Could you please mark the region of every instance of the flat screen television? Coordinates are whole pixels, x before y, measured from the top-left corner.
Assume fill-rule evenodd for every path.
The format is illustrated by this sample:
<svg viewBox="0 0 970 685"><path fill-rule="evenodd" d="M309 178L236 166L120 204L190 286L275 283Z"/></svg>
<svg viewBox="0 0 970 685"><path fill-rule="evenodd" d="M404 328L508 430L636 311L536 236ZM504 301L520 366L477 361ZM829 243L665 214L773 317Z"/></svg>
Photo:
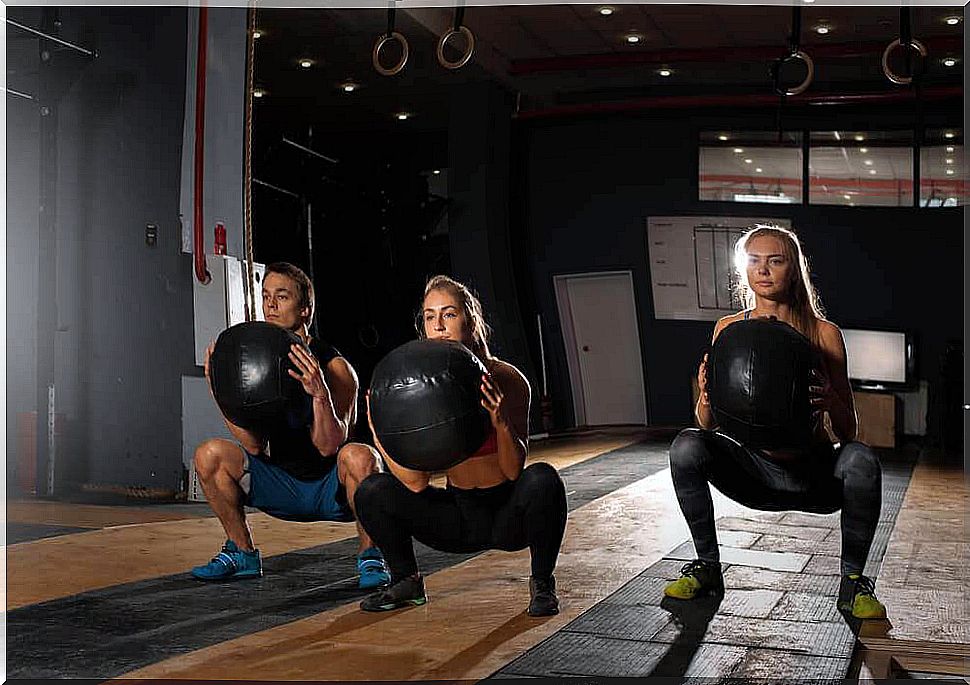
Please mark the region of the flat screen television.
<svg viewBox="0 0 970 685"><path fill-rule="evenodd" d="M908 332L896 331L861 329L842 329L846 347L849 379L853 386L859 389L890 390L905 390L913 388L916 384L914 347L912 337Z"/></svg>

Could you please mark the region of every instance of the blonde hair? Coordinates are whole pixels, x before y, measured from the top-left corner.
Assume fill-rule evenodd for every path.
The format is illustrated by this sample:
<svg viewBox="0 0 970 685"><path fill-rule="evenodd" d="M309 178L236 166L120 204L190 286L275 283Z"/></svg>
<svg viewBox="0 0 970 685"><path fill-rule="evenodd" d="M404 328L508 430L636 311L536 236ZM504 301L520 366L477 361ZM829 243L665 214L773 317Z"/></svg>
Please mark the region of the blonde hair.
<svg viewBox="0 0 970 685"><path fill-rule="evenodd" d="M753 308L755 304L755 294L751 288L747 278L747 246L753 239L764 236L778 238L782 243L785 256L795 268L791 271L791 279L789 285L789 295L794 327L807 337L817 346L819 342L818 333L818 321L824 318L824 311L818 294L811 280L808 261L801 247L799 239L793 231L779 226L759 224L744 234L737 242L735 248L735 266L738 276L736 293L746 308Z"/></svg>
<svg viewBox="0 0 970 685"><path fill-rule="evenodd" d="M465 318L466 323L470 329L472 340L471 350L483 361L492 358L488 346L488 338L491 330L485 321L480 300L467 286L446 275L436 275L428 279L424 290L416 321L416 327L419 337L426 338L423 313L424 301L431 292L437 290L445 290L451 292L460 302Z"/></svg>

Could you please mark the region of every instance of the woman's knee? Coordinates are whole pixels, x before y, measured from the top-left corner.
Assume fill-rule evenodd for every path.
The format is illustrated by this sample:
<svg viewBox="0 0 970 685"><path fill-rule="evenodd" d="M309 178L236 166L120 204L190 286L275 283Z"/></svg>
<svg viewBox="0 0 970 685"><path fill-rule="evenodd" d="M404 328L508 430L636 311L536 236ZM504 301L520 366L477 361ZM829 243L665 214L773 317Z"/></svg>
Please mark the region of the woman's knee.
<svg viewBox="0 0 970 685"><path fill-rule="evenodd" d="M564 484L561 477L556 469L548 463L540 462L536 462L525 468L520 475L519 482L520 486L535 492L551 491L555 492L564 491Z"/></svg>
<svg viewBox="0 0 970 685"><path fill-rule="evenodd" d="M863 443L853 442L846 445L840 450L837 461L837 473L845 480L864 483L881 483L881 467L878 457L872 449Z"/></svg>
<svg viewBox="0 0 970 685"><path fill-rule="evenodd" d="M392 500L399 485L395 477L389 473L377 472L371 474L358 485L354 494L354 501L355 509L359 512L381 508Z"/></svg>
<svg viewBox="0 0 970 685"><path fill-rule="evenodd" d="M703 462L708 453L708 445L706 432L695 428L688 428L681 431L672 442L669 452L669 460L671 469L678 470L697 467Z"/></svg>

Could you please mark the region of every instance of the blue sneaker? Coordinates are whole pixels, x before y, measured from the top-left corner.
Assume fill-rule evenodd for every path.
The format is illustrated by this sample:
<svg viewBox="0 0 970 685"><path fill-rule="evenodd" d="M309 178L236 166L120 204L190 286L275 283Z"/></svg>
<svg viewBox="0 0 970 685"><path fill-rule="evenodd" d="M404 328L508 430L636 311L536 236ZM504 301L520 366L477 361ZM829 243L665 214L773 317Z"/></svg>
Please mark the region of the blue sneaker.
<svg viewBox="0 0 970 685"><path fill-rule="evenodd" d="M191 574L194 578L207 581L230 580L261 577L262 573L261 559L258 549L251 552L241 551L232 540L227 540L222 549L208 564L195 567L191 570Z"/></svg>
<svg viewBox="0 0 970 685"><path fill-rule="evenodd" d="M381 552L375 547L370 547L361 552L357 558L357 568L359 575L359 589L371 589L390 584L390 574Z"/></svg>

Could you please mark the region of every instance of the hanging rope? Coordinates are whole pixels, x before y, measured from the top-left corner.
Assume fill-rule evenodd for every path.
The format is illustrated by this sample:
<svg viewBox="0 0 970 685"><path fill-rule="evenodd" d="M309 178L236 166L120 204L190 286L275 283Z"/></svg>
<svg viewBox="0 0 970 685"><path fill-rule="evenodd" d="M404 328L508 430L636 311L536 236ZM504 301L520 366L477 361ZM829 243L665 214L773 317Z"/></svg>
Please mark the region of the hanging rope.
<svg viewBox="0 0 970 685"><path fill-rule="evenodd" d="M256 10L254 6L250 6L247 11L247 58L245 100L244 143L244 223L245 277L244 295L245 299L245 313L246 321L253 321L256 317L253 247L252 204L252 135L253 117Z"/></svg>

